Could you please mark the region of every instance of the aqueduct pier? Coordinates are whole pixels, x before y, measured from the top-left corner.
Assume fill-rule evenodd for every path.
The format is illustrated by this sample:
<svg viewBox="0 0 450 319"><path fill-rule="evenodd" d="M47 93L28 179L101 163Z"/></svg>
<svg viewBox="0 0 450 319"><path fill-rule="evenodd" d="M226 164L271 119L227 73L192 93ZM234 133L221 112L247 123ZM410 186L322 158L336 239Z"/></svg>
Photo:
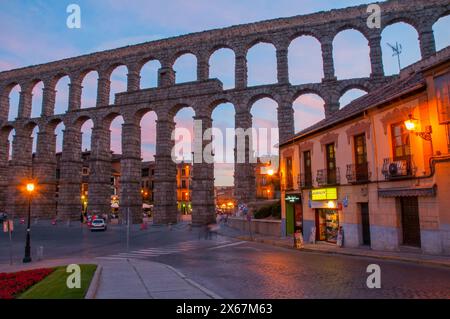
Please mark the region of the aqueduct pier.
<svg viewBox="0 0 450 319"><path fill-rule="evenodd" d="M154 223L176 222L176 168L171 159L172 140L171 133L174 127L174 116L179 109L188 106L195 110L195 119L203 120L203 130L212 126L211 113L219 103L230 102L236 107L235 127L246 129L252 126L251 104L262 97L269 97L277 102L280 140L284 140L294 135L293 102L300 94L315 93L325 101L325 116L330 117L339 107L339 97L349 88L361 88L369 92L393 79L383 75L381 44L381 33L386 26L401 21L412 25L418 32L422 59L436 53L432 26L440 17L450 14L449 0L397 0L380 3L382 12L380 29L369 29L366 22L368 15L366 5L294 17L271 20L180 36L3 72L0 73L0 207L17 216L25 215L27 202L22 193L23 180L33 177L39 181L39 195L33 200L33 215L57 218L61 220L79 219L81 207L79 195L81 184L81 125L90 118L93 122L89 185L90 210L110 211L110 125L116 116L123 116L120 206L122 211L131 211L136 222L140 219L142 198L140 194L141 164L140 118L150 110L157 113L156 135L155 204ZM370 49L371 77L338 80L335 75L332 47L332 42L336 34L345 29L356 29L367 38ZM302 35L314 36L321 44L324 76L320 83L293 85L289 83L288 48L291 41ZM193 223L198 225L214 219L214 181L213 164L194 164L192 190ZM278 83L251 87L247 85L247 52L255 43L272 43L276 49ZM217 49L228 48L235 53L235 89L224 90L220 80L209 78L209 58ZM255 193L255 182L252 163L235 163L235 194L239 202L251 201ZM176 85L173 65L176 59L187 52L197 57L197 81ZM81 108L82 81L85 75L94 69L99 75L96 108ZM158 88L140 89L140 69L149 60L159 60L161 67L158 72ZM63 75L70 77L68 111L59 115L54 115L56 84ZM127 91L116 94L114 105L109 103L111 73L119 66L127 66ZM60 165L59 198L55 200L56 177L55 128L61 121L65 125L62 156ZM42 112L40 118L31 118L32 92L35 84L44 82ZM17 85L21 86L18 116L14 121L8 121L10 90ZM32 131L37 125L39 129L36 153L32 156ZM9 148L8 135L14 129L15 133L12 145L12 159L8 160Z"/></svg>

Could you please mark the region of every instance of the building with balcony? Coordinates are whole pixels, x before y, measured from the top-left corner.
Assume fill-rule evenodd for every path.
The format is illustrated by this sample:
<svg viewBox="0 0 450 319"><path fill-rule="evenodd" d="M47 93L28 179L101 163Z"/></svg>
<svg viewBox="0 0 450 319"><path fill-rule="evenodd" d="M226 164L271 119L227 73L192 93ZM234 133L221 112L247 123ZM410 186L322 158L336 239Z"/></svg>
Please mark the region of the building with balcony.
<svg viewBox="0 0 450 319"><path fill-rule="evenodd" d="M279 193L280 185L279 172L274 167L270 162L262 162L259 157L255 166L256 199L262 200L260 199L269 200L280 198L280 191Z"/></svg>
<svg viewBox="0 0 450 319"><path fill-rule="evenodd" d="M367 246L377 250L410 250L433 254L450 254L450 195L450 129L450 49L446 48L429 58L407 67L388 85L355 100L329 117L296 134L293 138L280 144L280 169L282 188L282 233L287 236L300 229L306 242L311 239L336 243L339 229L343 230L345 247Z"/></svg>

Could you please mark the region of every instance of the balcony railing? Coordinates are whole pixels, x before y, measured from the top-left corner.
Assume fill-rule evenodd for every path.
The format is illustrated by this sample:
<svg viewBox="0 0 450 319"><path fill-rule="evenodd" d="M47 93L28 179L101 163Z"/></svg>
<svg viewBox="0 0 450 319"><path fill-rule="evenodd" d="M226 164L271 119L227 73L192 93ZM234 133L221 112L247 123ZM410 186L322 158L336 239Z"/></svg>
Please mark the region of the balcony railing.
<svg viewBox="0 0 450 319"><path fill-rule="evenodd" d="M368 162L361 164L349 164L347 165L347 169L346 176L348 183L361 183L368 182L370 177L370 173L368 167Z"/></svg>
<svg viewBox="0 0 450 319"><path fill-rule="evenodd" d="M298 184L300 188L312 188L313 185L312 174L306 174L302 173L304 174L299 174L298 179Z"/></svg>
<svg viewBox="0 0 450 319"><path fill-rule="evenodd" d="M319 186L334 185L338 185L340 182L340 172L339 168L336 168L332 170L322 169L317 171L317 175L316 180Z"/></svg>
<svg viewBox="0 0 450 319"><path fill-rule="evenodd" d="M386 181L387 180L412 177L415 175L415 169L412 158L412 154L408 156L404 156L400 158L395 159L391 158L385 158L383 162L382 173L385 177Z"/></svg>

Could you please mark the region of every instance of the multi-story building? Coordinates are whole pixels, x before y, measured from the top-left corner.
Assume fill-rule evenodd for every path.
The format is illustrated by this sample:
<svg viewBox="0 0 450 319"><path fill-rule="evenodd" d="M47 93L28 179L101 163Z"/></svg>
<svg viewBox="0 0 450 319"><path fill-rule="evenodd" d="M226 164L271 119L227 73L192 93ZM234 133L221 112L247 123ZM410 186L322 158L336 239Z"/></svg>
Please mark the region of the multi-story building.
<svg viewBox="0 0 450 319"><path fill-rule="evenodd" d="M399 77L386 86L376 90L354 101L331 116L306 129L280 145L282 190L282 217L284 234L291 234L297 229L301 230L306 241L312 239L336 242L338 231L343 228L344 246L351 247L366 245L378 250L398 250L404 247L415 247L425 253L440 254L450 254L450 145L450 47L403 70Z"/></svg>
<svg viewBox="0 0 450 319"><path fill-rule="evenodd" d="M234 194L234 186L215 186L214 189L215 201L216 205L216 209L226 213L233 213L236 205Z"/></svg>
<svg viewBox="0 0 450 319"><path fill-rule="evenodd" d="M179 212L183 214L190 214L192 210L191 201L191 197L192 195L191 190L192 164L185 161L181 161L183 162L177 163L177 203Z"/></svg>
<svg viewBox="0 0 450 319"><path fill-rule="evenodd" d="M280 186L279 179L279 172L273 166L270 162L262 162L258 157L255 169L256 197L256 199L265 199L269 200L279 198L279 190Z"/></svg>
<svg viewBox="0 0 450 319"><path fill-rule="evenodd" d="M155 162L153 161L143 161L142 163L141 170L142 174L141 175L141 190L143 201L144 203L149 204L153 203L154 178L155 174Z"/></svg>

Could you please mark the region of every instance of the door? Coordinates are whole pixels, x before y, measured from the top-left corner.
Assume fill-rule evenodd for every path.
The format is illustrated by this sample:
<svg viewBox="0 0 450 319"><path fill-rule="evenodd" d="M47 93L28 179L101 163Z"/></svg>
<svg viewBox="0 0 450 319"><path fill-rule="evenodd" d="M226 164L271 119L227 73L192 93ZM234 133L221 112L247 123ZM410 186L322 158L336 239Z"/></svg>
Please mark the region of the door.
<svg viewBox="0 0 450 319"><path fill-rule="evenodd" d="M418 197L400 197L401 207L401 219L402 223L403 243L405 245L419 247L421 246L420 229L419 213L418 204Z"/></svg>
<svg viewBox="0 0 450 319"><path fill-rule="evenodd" d="M319 241L325 241L327 240L326 233L326 215L325 210L320 209L316 209L316 240Z"/></svg>
<svg viewBox="0 0 450 319"><path fill-rule="evenodd" d="M294 207L292 203L288 203L287 201L286 206L286 231L287 235L290 235L294 233L294 225L295 227L294 220Z"/></svg>
<svg viewBox="0 0 450 319"><path fill-rule="evenodd" d="M368 203L361 203L360 206L361 213L362 233L363 245L369 245L369 247L371 243L370 240L370 227L369 210Z"/></svg>

